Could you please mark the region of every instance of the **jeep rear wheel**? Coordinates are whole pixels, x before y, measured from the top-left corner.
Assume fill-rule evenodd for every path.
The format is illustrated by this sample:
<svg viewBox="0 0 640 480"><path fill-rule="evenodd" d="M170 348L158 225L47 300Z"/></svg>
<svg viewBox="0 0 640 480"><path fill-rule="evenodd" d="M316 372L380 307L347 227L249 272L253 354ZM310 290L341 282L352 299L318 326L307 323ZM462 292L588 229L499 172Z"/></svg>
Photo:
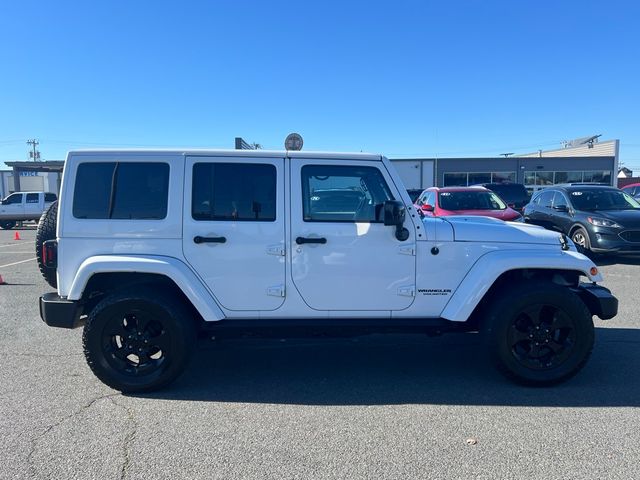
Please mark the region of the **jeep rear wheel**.
<svg viewBox="0 0 640 480"><path fill-rule="evenodd" d="M543 386L559 383L573 376L584 366L590 355L594 341L594 328L591 314L580 298L567 288L552 284L538 283L527 285L518 285L510 294L508 298L500 299L490 306L486 320L485 332L489 345L491 355L498 368L508 377L520 383L536 386Z"/></svg>
<svg viewBox="0 0 640 480"><path fill-rule="evenodd" d="M108 386L123 392L136 392L151 391L164 387L180 375L185 368L196 340L195 325L186 308L179 300L172 298L172 292L161 292L143 288L132 292L123 292L110 295L99 303L90 313L83 331L83 343L85 356L89 366L97 377Z"/></svg>

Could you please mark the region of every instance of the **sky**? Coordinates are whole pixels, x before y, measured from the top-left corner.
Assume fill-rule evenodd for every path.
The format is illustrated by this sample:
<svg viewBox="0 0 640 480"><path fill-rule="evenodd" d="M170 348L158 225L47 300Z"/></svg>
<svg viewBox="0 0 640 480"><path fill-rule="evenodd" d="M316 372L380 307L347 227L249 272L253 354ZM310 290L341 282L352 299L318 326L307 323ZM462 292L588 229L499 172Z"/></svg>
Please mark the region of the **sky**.
<svg viewBox="0 0 640 480"><path fill-rule="evenodd" d="M108 147L168 147L233 148L237 135L270 149L282 149L286 135L297 131L304 139L304 150L381 152L391 158L493 156L506 152L522 153L559 147L563 140L599 134L602 139L621 139L620 158L627 167L640 171L640 1L456 1L241 1L38 1L24 0L0 2L0 161L27 160L29 139L38 138L42 159L60 160L70 149Z"/></svg>

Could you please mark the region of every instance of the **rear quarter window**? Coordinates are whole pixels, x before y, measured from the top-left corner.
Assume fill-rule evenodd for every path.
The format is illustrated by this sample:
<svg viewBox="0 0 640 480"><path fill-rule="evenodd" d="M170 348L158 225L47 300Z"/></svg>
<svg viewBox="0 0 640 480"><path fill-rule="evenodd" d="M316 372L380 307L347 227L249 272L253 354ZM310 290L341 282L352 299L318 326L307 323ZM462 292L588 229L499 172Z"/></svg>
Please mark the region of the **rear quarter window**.
<svg viewBox="0 0 640 480"><path fill-rule="evenodd" d="M169 174L169 165L165 163L143 162L95 162L79 164L76 175L73 202L73 214L76 219L109 219L154 220L164 219L167 213Z"/></svg>

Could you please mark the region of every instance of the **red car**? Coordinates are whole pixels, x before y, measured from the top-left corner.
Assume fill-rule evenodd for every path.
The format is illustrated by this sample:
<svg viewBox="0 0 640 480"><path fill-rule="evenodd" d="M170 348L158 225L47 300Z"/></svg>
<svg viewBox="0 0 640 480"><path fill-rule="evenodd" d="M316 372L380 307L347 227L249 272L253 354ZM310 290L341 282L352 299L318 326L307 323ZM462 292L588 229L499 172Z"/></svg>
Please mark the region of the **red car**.
<svg viewBox="0 0 640 480"><path fill-rule="evenodd" d="M636 200L640 198L640 183L633 183L620 188L622 191L628 194L636 199Z"/></svg>
<svg viewBox="0 0 640 480"><path fill-rule="evenodd" d="M424 191L418 198L415 204L416 208L425 216L475 215L492 217L506 221L523 221L521 216L518 212L511 208L495 193L483 187L433 187Z"/></svg>

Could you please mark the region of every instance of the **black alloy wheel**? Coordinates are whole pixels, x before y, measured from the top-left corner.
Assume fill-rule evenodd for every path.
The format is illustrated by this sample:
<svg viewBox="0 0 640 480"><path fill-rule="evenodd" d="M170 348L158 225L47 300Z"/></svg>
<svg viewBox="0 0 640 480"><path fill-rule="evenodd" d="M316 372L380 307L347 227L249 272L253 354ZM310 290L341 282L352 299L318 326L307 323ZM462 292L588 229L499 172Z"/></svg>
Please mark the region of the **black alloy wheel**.
<svg viewBox="0 0 640 480"><path fill-rule="evenodd" d="M537 304L524 309L517 315L512 318L508 333L508 341L512 354L524 367L535 370L552 369L563 363L569 357L576 342L576 328L573 321L563 310L551 305Z"/></svg>
<svg viewBox="0 0 640 480"><path fill-rule="evenodd" d="M83 334L85 356L90 367L96 376L107 385L123 392L139 392L155 390L163 387L179 376L186 366L192 350L195 344L196 334L194 323L185 307L176 297L174 292L154 291L143 289L137 289L132 292L123 292L112 294L99 303L90 313Z"/></svg>
<svg viewBox="0 0 640 480"><path fill-rule="evenodd" d="M568 288L545 282L534 282L520 284L510 288L507 296L505 292L488 307L483 326L483 333L488 344L490 354L498 369L508 377L520 383L535 386L543 386L559 383L575 375L586 363L592 350L594 341L594 328L591 314L580 298Z"/></svg>

